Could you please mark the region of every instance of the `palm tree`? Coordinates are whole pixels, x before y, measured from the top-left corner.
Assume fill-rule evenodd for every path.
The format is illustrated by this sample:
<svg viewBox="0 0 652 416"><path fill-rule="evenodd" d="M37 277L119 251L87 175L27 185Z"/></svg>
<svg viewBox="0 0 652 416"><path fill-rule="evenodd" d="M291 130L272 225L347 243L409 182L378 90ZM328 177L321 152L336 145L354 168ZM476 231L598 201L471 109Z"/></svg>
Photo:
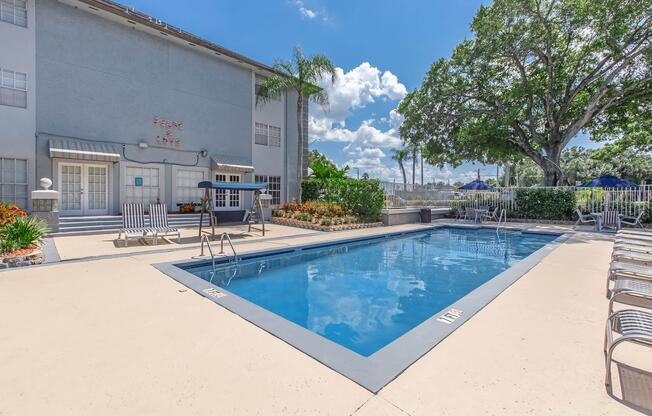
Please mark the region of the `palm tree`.
<svg viewBox="0 0 652 416"><path fill-rule="evenodd" d="M410 159L409 149L405 148L398 149L394 149L392 157L393 160L397 161L403 177L404 186L407 187L407 178L404 163L405 162Z"/></svg>
<svg viewBox="0 0 652 416"><path fill-rule="evenodd" d="M268 78L259 86L256 97L257 104L280 98L284 93L296 92L297 96L296 110L297 114L298 143L297 154L297 200L301 203L301 185L304 171L303 154L306 144L306 138L307 134L304 130L303 120L304 116L304 104L311 102L318 104L327 110L329 103L328 93L317 84L326 77L334 84L336 75L335 67L326 56L319 54L309 57L305 57L298 45L294 50L293 61L277 60L273 67L276 73Z"/></svg>

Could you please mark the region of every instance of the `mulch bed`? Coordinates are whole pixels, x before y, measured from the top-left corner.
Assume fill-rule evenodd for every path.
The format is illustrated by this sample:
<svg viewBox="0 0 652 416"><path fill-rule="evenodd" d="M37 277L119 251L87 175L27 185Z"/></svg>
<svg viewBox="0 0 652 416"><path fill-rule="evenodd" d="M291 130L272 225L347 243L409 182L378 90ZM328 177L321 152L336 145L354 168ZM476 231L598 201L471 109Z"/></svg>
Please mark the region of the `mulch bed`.
<svg viewBox="0 0 652 416"><path fill-rule="evenodd" d="M341 224L337 225L327 226L310 222L293 219L278 217L273 217L271 222L276 224L320 231L328 232L350 230L371 228L383 226L383 222L367 223Z"/></svg>
<svg viewBox="0 0 652 416"><path fill-rule="evenodd" d="M8 258L13 257L25 256L29 254L38 249L38 245L32 245L9 253L1 254L0 255L0 259Z"/></svg>

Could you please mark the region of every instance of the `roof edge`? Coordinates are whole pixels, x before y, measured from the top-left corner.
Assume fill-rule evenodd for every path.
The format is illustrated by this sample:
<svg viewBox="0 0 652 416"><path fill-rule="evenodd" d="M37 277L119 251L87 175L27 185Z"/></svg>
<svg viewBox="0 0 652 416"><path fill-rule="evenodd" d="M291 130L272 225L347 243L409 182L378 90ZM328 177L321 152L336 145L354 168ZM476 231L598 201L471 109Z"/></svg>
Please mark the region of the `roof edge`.
<svg viewBox="0 0 652 416"><path fill-rule="evenodd" d="M238 61L242 63L250 65L262 70L277 73L272 67L252 59L207 40L184 30L122 4L109 0L76 0L79 2L103 11L108 12L167 34L201 47L203 47Z"/></svg>

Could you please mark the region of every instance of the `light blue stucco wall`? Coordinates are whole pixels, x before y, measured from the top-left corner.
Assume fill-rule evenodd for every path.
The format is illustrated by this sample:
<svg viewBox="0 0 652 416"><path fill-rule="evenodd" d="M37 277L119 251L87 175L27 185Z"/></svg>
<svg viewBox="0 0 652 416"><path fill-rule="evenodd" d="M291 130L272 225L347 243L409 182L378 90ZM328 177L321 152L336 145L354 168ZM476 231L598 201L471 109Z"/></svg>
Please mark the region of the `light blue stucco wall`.
<svg viewBox="0 0 652 416"><path fill-rule="evenodd" d="M133 144L125 149L129 156L140 161L191 164L195 163L196 154L179 152L172 149L155 149L139 150L135 145L143 141L154 145L154 137L161 132L153 124L154 115L184 123L183 129L176 134L183 140L179 150L207 150L209 155L223 155L245 164L252 164L252 107L253 102L252 71L212 56L52 0L36 0L36 74L38 85L36 97L37 159L37 177L53 176L53 164L48 154L48 139L58 136ZM291 128L287 133L288 190L295 188L290 182L295 175L296 145L296 128ZM113 212L118 209L119 171L116 167L113 171ZM288 98L287 126L296 126L293 99ZM200 158L199 166L210 167L210 158ZM166 197L169 203L171 181L166 180ZM166 166L166 179L171 176L171 166ZM243 179L250 180L251 174Z"/></svg>

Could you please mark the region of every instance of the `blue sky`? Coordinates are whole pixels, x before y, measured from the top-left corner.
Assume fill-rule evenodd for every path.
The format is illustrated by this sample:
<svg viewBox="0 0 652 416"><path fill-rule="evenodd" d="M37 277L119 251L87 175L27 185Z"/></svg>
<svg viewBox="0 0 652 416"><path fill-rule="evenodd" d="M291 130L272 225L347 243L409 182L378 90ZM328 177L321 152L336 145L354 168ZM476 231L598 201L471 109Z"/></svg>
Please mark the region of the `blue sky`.
<svg viewBox="0 0 652 416"><path fill-rule="evenodd" d="M328 87L331 97L331 107L329 113L311 107L311 147L320 150L340 165L345 164L386 180L400 179L396 164L390 158L392 148L400 146L396 127L400 122L394 110L406 92L417 88L429 66L435 59L449 56L453 48L463 39L470 36L469 25L482 1L416 0L402 2L386 0L267 0L263 1L195 0L191 3L166 0L121 0L126 4L221 45L270 65L278 58L289 58L294 45L300 45L306 54L323 53L330 57L341 73L336 84ZM483 176L494 176L496 171L495 166L465 164L457 169L426 167L426 180L466 180L473 177L475 170L479 167ZM588 140L578 139L573 144L589 145Z"/></svg>

